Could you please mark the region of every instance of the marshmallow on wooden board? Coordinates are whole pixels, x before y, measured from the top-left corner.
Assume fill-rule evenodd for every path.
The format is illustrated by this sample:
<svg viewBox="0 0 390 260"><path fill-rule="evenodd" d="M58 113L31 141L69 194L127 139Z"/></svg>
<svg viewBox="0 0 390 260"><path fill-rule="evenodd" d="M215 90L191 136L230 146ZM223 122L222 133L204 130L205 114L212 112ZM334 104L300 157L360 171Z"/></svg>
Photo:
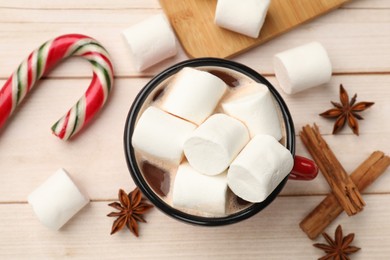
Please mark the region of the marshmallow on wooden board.
<svg viewBox="0 0 390 260"><path fill-rule="evenodd" d="M229 165L250 139L248 131L245 125L238 120L224 114L214 114L196 129L184 143L184 153L190 165L195 169L203 174L210 175L216 175L221 173L226 170Z"/></svg>
<svg viewBox="0 0 390 260"><path fill-rule="evenodd" d="M89 198L81 192L64 169L60 169L51 176L28 196L28 202L32 207L36 215L42 224L53 230L58 230L80 210L89 203Z"/></svg>
<svg viewBox="0 0 390 260"><path fill-rule="evenodd" d="M142 71L164 60L177 54L177 44L175 36L167 20L163 14L159 14L150 17L138 23L123 31L123 35L130 49L130 53L134 62L135 67L137 71Z"/></svg>
<svg viewBox="0 0 390 260"><path fill-rule="evenodd" d="M215 18L215 23L219 26L232 31L254 38L257 38L264 23L268 10L270 4L270 0L247 0L243 1L231 0L218 0L216 9Z"/></svg>
<svg viewBox="0 0 390 260"><path fill-rule="evenodd" d="M274 70L280 86L286 94L292 94L314 87L321 85L330 81L332 74L332 64L324 47L319 42L312 42L307 44L290 49L277 54L274 57Z"/></svg>
<svg viewBox="0 0 390 260"><path fill-rule="evenodd" d="M281 126L275 104L271 93L265 85L259 83L253 82L242 88L245 89L245 94L238 91L230 98L222 102L221 106L225 113L241 121L248 127L251 138L258 134L266 134L271 135L279 141L282 137Z"/></svg>
<svg viewBox="0 0 390 260"><path fill-rule="evenodd" d="M183 144L188 137L196 127L196 125L167 113L156 107L150 106L144 111L136 124L132 138L132 144L135 149L168 163L175 165L179 165L183 156Z"/></svg>
<svg viewBox="0 0 390 260"><path fill-rule="evenodd" d="M223 216L226 211L227 185L226 172L216 176L208 176L198 172L187 163L183 163L178 168L174 183L173 189L172 202L174 207L194 210L211 214L218 216Z"/></svg>
<svg viewBox="0 0 390 260"><path fill-rule="evenodd" d="M179 71L176 75L170 86L162 105L162 109L168 112L198 125L202 123L206 118L212 114L217 105L227 88L226 84L219 78L207 72L188 67L186 67Z"/></svg>
<svg viewBox="0 0 390 260"><path fill-rule="evenodd" d="M251 202L261 202L265 200L287 175L289 174L293 167L293 158L289 150L279 143L274 137L267 135L256 135L244 148L232 163L229 168L228 173L228 186L236 195L245 200Z"/></svg>

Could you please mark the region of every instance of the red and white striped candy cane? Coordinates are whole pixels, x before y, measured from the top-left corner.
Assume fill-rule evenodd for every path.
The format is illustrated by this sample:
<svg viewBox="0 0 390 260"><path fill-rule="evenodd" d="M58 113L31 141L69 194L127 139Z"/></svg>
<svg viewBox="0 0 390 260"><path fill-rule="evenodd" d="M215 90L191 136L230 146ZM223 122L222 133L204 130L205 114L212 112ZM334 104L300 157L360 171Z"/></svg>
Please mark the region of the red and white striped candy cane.
<svg viewBox="0 0 390 260"><path fill-rule="evenodd" d="M74 34L68 34L56 38L45 43L29 55L27 59L21 63L17 69L10 77L0 91L0 128L2 127L37 81L46 73L58 63L64 59L71 56L80 56L88 60L91 64L93 68L93 78L86 92L68 112L52 126L53 133L60 138L66 140L70 138L80 130L96 113L105 103L113 85L113 68L107 51L94 39L84 35Z"/></svg>

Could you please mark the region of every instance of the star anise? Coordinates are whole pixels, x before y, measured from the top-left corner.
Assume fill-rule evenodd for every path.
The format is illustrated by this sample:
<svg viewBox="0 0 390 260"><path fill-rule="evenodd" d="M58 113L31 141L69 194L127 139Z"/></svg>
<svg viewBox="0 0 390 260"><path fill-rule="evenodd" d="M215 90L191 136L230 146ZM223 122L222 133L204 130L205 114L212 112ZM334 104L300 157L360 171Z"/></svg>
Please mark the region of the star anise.
<svg viewBox="0 0 390 260"><path fill-rule="evenodd" d="M322 116L326 118L337 118L333 130L333 134L335 134L341 130L344 126L347 120L349 126L353 131L354 134L359 135L359 131L358 120L362 120L364 118L356 113L363 111L368 108L372 106L375 102L360 102L355 104L357 96L356 93L349 102L349 95L344 88L342 84L340 86L340 98L341 104L336 102L331 101L331 103L335 108L330 109L320 114Z"/></svg>
<svg viewBox="0 0 390 260"><path fill-rule="evenodd" d="M140 222L146 223L146 220L141 216L153 206L145 202L145 200L142 196L142 194L138 187L128 194L124 190L120 189L118 194L119 202L114 202L107 205L119 210L119 212L112 212L107 215L109 217L117 217L112 226L111 235L122 229L125 225L135 236L139 237L138 229L138 225L137 221Z"/></svg>
<svg viewBox="0 0 390 260"><path fill-rule="evenodd" d="M318 259L321 260L333 259L340 260L348 260L351 258L347 255L357 252L361 248L350 245L354 238L354 233L351 233L344 237L343 236L342 228L339 224L335 232L335 241L326 233L321 233L326 240L328 244L324 244L318 243L312 245L315 247L321 249L325 251L326 255Z"/></svg>

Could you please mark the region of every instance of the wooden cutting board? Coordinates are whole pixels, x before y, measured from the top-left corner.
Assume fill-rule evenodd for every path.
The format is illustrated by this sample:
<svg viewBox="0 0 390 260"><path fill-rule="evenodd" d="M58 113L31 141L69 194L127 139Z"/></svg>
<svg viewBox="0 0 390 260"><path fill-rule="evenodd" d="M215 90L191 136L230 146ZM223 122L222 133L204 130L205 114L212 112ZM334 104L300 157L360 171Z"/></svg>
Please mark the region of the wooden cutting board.
<svg viewBox="0 0 390 260"><path fill-rule="evenodd" d="M217 0L159 0L174 29L178 38L187 54L192 58L203 57L217 57L224 58L231 57L256 46L292 29L301 24L315 18L332 10L349 1L350 0L271 0L271 4L264 24L259 37L255 39L221 28L214 24L214 18ZM246 2L241 0L243 4Z"/></svg>

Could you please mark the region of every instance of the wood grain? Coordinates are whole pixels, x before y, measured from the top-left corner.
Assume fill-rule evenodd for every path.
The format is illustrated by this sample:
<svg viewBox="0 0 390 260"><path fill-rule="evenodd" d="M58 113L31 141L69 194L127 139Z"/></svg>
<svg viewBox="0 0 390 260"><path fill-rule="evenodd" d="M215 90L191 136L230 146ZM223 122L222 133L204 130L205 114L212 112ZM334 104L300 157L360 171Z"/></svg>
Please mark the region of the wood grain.
<svg viewBox="0 0 390 260"><path fill-rule="evenodd" d="M42 5L52 5L55 10L41 10L27 6L23 9L8 8L0 9L0 39L7 39L0 42L0 51L8 54L0 60L0 78L6 79L25 57L43 42L61 34L70 33L81 33L89 35L102 42L112 56L115 68L115 75L119 77L129 77L152 76L163 69L187 58L183 50L179 48L179 55L163 62L141 73L135 71L129 52L121 34L124 29L153 14L162 13L161 9L156 8L112 10L108 8L96 10L87 9L86 4L74 5L75 10L68 8L63 8L57 1L44 1ZM274 74L272 63L273 56L278 52L315 40L321 42L327 50L330 57L334 74L367 73L390 73L390 18L387 9L374 8L370 9L337 9L308 23L304 24L285 34L246 53L237 56L233 59L253 68L263 74L270 75ZM92 74L89 67L80 59L74 58L72 63L65 63L47 76L51 78L62 77L88 77ZM27 2L32 5L32 1Z"/></svg>
<svg viewBox="0 0 390 260"><path fill-rule="evenodd" d="M220 228L201 228L180 223L153 209L146 217L148 224L141 225L140 238L136 239L127 232L121 232L113 236L109 236L112 220L105 216L112 210L106 205L115 199L119 187L129 191L136 186L129 176L123 153L123 128L127 113L136 95L152 76L171 65L188 58L182 49L177 56L140 73L134 70L121 34L122 30L151 15L163 12L157 0L133 0L51 1L0 0L0 86L29 53L46 40L65 33L83 33L94 37L103 43L113 57L116 79L114 89L107 106L89 126L72 142L62 142L50 134L50 126L85 90L90 80L91 70L87 62L73 58L58 67L36 86L4 128L0 132L0 259L239 259L315 259L322 256L322 252L312 247L312 243L300 229L299 223L330 191L322 175L312 182L289 181L279 197L261 213L239 224ZM388 0L354 0L340 8L300 26L270 41L237 56L233 59L249 66L261 73L279 90L278 81L273 77L272 58L275 53L314 40L320 41L327 49L333 65L334 75L329 83L292 96L281 93L293 115L296 130L308 123L316 122L324 134L324 138L349 174L373 151L380 150L390 154L390 51L390 5ZM364 191L363 197L367 204L363 212L350 218L343 214L325 230L331 234L339 223L346 232L356 232L355 245L363 248L353 259L389 259L390 253L390 208L382 206L390 204L390 169L381 178ZM59 232L50 231L40 224L26 201L27 195L60 167L66 168L79 186L86 190L92 201ZM337 101L340 82L351 94L358 93L357 101L374 101L375 105L361 114L365 119L360 122L360 137L355 137L347 127L338 136L331 135L333 121L320 118L318 114L331 107L330 100ZM309 156L298 137L297 142L297 154ZM325 242L321 237L317 242Z"/></svg>
<svg viewBox="0 0 390 260"><path fill-rule="evenodd" d="M214 23L216 4L217 0L184 0L180 1L160 0L162 6L170 21L172 26L176 32L177 36L188 56L195 58L204 57L214 57L225 58L234 56L246 51L288 31L302 24L336 8L349 1L347 0L323 0L319 1L305 0L272 0L267 15L267 16L258 38L254 39L219 27Z"/></svg>
<svg viewBox="0 0 390 260"><path fill-rule="evenodd" d="M322 200L323 196L297 197L280 197L268 208L252 218L239 224L224 227L210 228L202 228L178 222L172 219L155 209L151 210L145 217L148 223L140 225L140 235L138 239L125 230L110 237L111 219L104 216L110 212L111 208L107 206L108 202L92 202L80 212L58 232L53 232L42 227L33 214L28 204L11 204L1 205L2 212L8 212L0 215L1 243L0 258L5 259L57 259L61 258L76 259L173 259L227 259L231 260L240 259L292 259L306 260L319 259L324 252L311 246L314 242L308 239L298 226L302 216ZM383 220L390 219L390 211L383 211L383 205L390 203L390 195L366 195L367 206L364 212L356 216L352 219L345 215L341 215L336 222L329 227L327 231L332 234L338 224L342 224L344 233L355 232L355 240L352 244L363 248L360 252L354 255L354 259L360 260L375 259L387 259L390 254L388 243L390 239L390 223ZM325 242L324 238L319 238L315 242Z"/></svg>

